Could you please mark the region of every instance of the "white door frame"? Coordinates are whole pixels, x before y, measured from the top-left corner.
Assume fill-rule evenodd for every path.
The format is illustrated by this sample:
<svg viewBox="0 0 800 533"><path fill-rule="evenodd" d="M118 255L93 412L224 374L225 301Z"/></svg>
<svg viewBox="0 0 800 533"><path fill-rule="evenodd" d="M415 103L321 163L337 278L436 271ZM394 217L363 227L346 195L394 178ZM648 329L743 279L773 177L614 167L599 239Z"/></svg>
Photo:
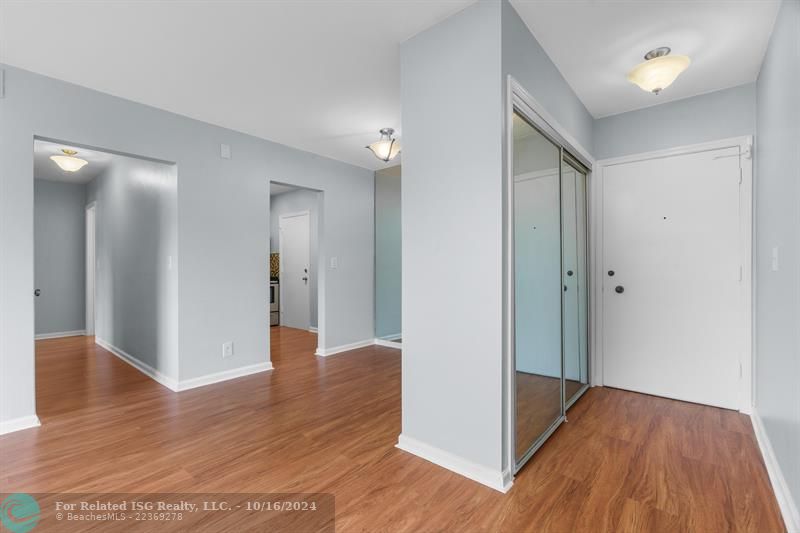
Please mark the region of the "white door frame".
<svg viewBox="0 0 800 533"><path fill-rule="evenodd" d="M96 201L93 201L85 206L85 233L86 237L85 250L85 270L86 274L85 283L85 336L95 336L96 316L96 244L97 240L96 236L97 220Z"/></svg>
<svg viewBox="0 0 800 533"><path fill-rule="evenodd" d="M744 330L739 390L739 411L751 415L753 396L753 315L752 311L753 293L753 258L752 254L753 216L752 193L752 136L744 136L595 161L589 201L590 226L594 228L590 233L590 254L595 260L590 262L590 305L592 309L593 325L590 337L590 349L592 381L593 386L603 385L603 295L603 285L605 278L603 274L603 189L605 168L615 165L735 147L739 148L741 173L740 196L740 231L742 278L742 321L741 326Z"/></svg>
<svg viewBox="0 0 800 533"><path fill-rule="evenodd" d="M303 216L307 216L309 227L309 245L311 234L311 218L309 209L302 211L280 214L278 218L279 234L279 258L283 258L283 240L281 234L282 221L289 218L293 218ZM279 292L280 296L279 311L280 320L278 325L283 325L283 308L285 300L284 297L284 284L281 280L283 272L283 261L279 259ZM318 293L317 298L319 295L319 276L317 273L317 289ZM319 303L318 306L318 322L317 326L319 331ZM311 255L309 252L309 265L311 260ZM310 318L310 300L308 301ZM310 283L310 275L309 277L309 285Z"/></svg>

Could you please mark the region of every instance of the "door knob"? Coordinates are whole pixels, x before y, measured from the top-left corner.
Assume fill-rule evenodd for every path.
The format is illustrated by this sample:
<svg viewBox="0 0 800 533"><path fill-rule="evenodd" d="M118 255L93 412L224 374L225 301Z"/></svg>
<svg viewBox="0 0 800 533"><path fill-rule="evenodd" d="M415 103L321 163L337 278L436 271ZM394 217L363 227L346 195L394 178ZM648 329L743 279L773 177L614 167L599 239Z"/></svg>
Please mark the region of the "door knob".
<svg viewBox="0 0 800 533"><path fill-rule="evenodd" d="M608 276L612 277L616 274L615 273L613 270L609 270L608 272Z"/></svg>
<svg viewBox="0 0 800 533"><path fill-rule="evenodd" d="M619 294L622 294L624 291L624 287L620 285L619 285L615 287L615 292Z"/></svg>
<svg viewBox="0 0 800 533"><path fill-rule="evenodd" d="M41 290L37 288L37 289L34 290L34 294L36 297L40 296L41 292Z"/></svg>
<svg viewBox="0 0 800 533"><path fill-rule="evenodd" d="M301 278L302 280L307 282L308 281L308 277L305 276Z"/></svg>
<svg viewBox="0 0 800 533"><path fill-rule="evenodd" d="M572 270L568 270L567 273L568 276L573 276L573 272Z"/></svg>

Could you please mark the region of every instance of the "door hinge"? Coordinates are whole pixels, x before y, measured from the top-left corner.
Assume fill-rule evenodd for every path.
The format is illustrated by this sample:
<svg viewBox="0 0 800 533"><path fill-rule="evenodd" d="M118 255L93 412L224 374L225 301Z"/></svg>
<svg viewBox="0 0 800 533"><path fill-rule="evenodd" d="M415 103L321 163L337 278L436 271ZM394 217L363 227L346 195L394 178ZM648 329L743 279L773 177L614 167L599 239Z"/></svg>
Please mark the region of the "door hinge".
<svg viewBox="0 0 800 533"><path fill-rule="evenodd" d="M739 362L739 378L742 378L743 373L742 368L742 364L743 363Z"/></svg>
<svg viewBox="0 0 800 533"><path fill-rule="evenodd" d="M739 179L738 180L739 185L741 185L743 180L743 169L740 167Z"/></svg>
<svg viewBox="0 0 800 533"><path fill-rule="evenodd" d="M743 279L743 268L740 264L739 269L738 281L740 281L740 283Z"/></svg>

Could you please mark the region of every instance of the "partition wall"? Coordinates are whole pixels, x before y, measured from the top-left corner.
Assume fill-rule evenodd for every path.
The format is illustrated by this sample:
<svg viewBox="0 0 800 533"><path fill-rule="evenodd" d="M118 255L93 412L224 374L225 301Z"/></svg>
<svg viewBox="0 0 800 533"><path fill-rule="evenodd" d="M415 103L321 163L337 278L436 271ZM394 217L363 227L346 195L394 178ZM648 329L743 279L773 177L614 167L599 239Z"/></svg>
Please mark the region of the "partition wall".
<svg viewBox="0 0 800 533"><path fill-rule="evenodd" d="M564 419L566 411L589 386L587 236L587 166L567 149L566 143L548 127L547 122L521 101L514 102L509 138L510 150L509 199L510 323L511 381L513 394L511 419L515 470L520 469Z"/></svg>

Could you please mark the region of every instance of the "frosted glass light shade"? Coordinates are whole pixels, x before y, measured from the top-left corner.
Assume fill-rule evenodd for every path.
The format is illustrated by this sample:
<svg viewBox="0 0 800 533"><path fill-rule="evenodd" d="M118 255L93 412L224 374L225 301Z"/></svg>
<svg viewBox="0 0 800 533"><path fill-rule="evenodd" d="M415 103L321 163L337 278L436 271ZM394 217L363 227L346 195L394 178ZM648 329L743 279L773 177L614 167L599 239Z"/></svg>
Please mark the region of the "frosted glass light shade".
<svg viewBox="0 0 800 533"><path fill-rule="evenodd" d="M644 90L656 94L673 83L678 76L690 65L690 61L689 57L681 55L665 55L645 61L633 68L627 75L627 79Z"/></svg>
<svg viewBox="0 0 800 533"><path fill-rule="evenodd" d="M89 163L87 161L73 156L63 155L54 155L49 157L63 170L69 172L76 172Z"/></svg>
<svg viewBox="0 0 800 533"><path fill-rule="evenodd" d="M400 144L392 137L394 130L390 128L385 128L380 130L381 136L379 140L365 147L372 151L375 156L382 161L387 162L395 158L400 153L401 149Z"/></svg>

